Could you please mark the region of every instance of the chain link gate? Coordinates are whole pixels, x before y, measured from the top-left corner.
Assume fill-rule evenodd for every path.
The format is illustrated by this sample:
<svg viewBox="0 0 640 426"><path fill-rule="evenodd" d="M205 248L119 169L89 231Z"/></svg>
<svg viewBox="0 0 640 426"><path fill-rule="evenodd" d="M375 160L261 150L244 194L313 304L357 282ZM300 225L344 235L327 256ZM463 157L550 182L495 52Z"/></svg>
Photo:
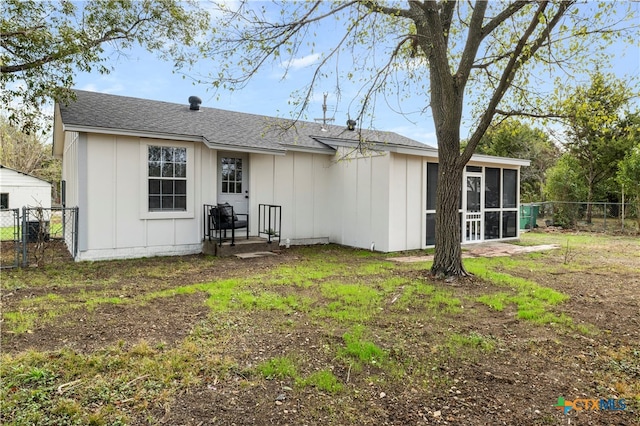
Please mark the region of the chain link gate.
<svg viewBox="0 0 640 426"><path fill-rule="evenodd" d="M22 245L20 221L20 214L19 209L0 209L0 268L14 268L19 266L22 253Z"/></svg>
<svg viewBox="0 0 640 426"><path fill-rule="evenodd" d="M33 208L23 207L22 212L21 236L22 244L22 266L36 265L40 266L58 261L66 261L73 260L77 253L77 222L78 208L45 208L37 207Z"/></svg>

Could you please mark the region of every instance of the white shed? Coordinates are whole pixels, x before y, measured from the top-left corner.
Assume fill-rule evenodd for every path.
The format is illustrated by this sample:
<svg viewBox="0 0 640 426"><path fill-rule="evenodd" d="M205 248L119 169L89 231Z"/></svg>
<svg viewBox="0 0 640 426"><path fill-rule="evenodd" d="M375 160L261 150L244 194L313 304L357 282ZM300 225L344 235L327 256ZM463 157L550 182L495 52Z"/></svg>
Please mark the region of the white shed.
<svg viewBox="0 0 640 426"><path fill-rule="evenodd" d="M51 183L44 180L10 168L0 165L0 200L1 208L9 208L36 207L51 208Z"/></svg>

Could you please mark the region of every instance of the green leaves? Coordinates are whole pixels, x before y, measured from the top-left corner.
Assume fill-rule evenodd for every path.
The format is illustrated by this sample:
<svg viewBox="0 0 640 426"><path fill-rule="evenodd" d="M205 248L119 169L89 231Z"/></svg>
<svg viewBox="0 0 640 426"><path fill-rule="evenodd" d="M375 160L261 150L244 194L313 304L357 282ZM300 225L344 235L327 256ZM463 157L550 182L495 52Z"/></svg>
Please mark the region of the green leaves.
<svg viewBox="0 0 640 426"><path fill-rule="evenodd" d="M3 5L0 26L0 59L2 91L0 98L12 122L30 131L39 125L38 119L43 117L41 106L54 99L64 102L69 101L71 96L69 90L73 85L75 71L97 71L105 74L112 71L103 64L105 42L122 53L137 44L157 53L162 59L173 59L177 69L190 64L197 56L186 52L193 50L198 51L203 40L201 36L208 28L209 16L196 2L183 2L171 0L120 1L106 0L93 0L81 3L68 2L7 0Z"/></svg>

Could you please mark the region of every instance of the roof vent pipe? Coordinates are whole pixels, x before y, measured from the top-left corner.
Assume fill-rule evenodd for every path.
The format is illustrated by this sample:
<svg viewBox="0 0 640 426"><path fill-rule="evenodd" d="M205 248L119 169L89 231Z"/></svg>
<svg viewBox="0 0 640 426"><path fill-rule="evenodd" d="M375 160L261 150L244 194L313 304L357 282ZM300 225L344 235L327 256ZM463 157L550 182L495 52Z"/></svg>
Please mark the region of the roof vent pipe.
<svg viewBox="0 0 640 426"><path fill-rule="evenodd" d="M188 99L189 105L190 103L190 108L188 109L195 111L199 111L202 101L199 97L195 96L190 96Z"/></svg>

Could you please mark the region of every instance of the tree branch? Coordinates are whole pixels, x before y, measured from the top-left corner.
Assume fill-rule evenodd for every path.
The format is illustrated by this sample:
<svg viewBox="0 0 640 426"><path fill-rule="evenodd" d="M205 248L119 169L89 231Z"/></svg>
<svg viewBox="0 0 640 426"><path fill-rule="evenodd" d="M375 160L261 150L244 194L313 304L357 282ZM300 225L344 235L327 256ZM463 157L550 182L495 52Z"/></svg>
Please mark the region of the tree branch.
<svg viewBox="0 0 640 426"><path fill-rule="evenodd" d="M527 29L519 40L507 65L506 65L499 83L494 92L484 113L483 113L476 129L470 138L467 146L459 158L459 160L463 165L468 162L476 148L482 136L490 125L498 105L501 101L516 73L537 51L548 38L551 31L559 21L564 14L576 1L566 1L562 2L558 5L558 9L552 19L549 21L533 43L527 53L523 53L529 39L541 22L541 18L548 4L547 0L539 2L538 10L533 16Z"/></svg>

